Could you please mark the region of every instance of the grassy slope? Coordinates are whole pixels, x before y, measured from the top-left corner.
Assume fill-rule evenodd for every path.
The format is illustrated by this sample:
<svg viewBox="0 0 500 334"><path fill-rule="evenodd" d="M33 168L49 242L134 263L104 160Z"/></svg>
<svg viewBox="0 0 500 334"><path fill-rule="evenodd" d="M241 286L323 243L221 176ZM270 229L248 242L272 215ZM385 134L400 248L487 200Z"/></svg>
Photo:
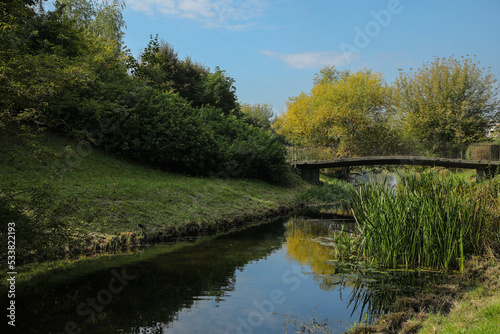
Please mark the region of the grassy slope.
<svg viewBox="0 0 500 334"><path fill-rule="evenodd" d="M500 263L497 262L495 265L491 265L487 270L482 279L483 282L475 289L464 296L461 300L457 301L449 314L445 316L439 315L431 315L424 323L422 329L418 332L419 334L430 333L438 333L442 334L449 333L470 333L495 334L499 333L500 325Z"/></svg>
<svg viewBox="0 0 500 334"><path fill-rule="evenodd" d="M291 208L297 204L298 195L310 187L297 179L292 186L278 186L255 180L204 178L169 173L156 169L128 162L94 150L89 154L69 155L62 152L78 152L78 146L76 142L50 135L41 140L44 144L58 152L58 157L34 159L25 155L18 155L11 159L3 157L0 161L0 189L12 183L15 189L21 189L40 183L50 182L58 191L58 199L63 200L72 197L76 198L76 211L70 214L80 219L91 216L95 223L85 227L88 232L98 232L107 236L104 242L110 242L116 235L130 233L140 235L142 231L138 224L147 225L147 232L185 226L194 223L214 224L218 222L244 221L270 214L274 214L283 208ZM78 261L70 260L60 260L24 265L18 268L19 274L17 278L18 283L23 283L55 280L58 276L67 277L68 273L93 271L97 267L105 267L118 262L122 257L124 262L133 261L134 255L117 257L103 254L103 256L93 257L81 256ZM156 247L152 252L146 251L150 256L190 245L184 242L171 246ZM53 166L71 167L68 171L62 172ZM141 251L139 257L144 259L145 253Z"/></svg>
<svg viewBox="0 0 500 334"><path fill-rule="evenodd" d="M124 161L93 150L90 154L62 156L55 160L46 158L39 160L30 159L10 161L3 158L0 162L0 187L13 180L19 188L50 180L59 189L61 198L76 197L78 210L75 214L82 217L90 215L100 223L93 226L94 232L113 234L120 232L139 232L138 224L146 225L148 230L163 229L172 226L179 226L190 222L209 223L221 220L229 220L246 218L286 206L292 206L299 193L308 187L299 181L292 187L277 186L254 180L203 178L174 174ZM58 152L64 152L66 146L70 146L72 152L78 152L76 143L67 140L51 136L43 140ZM61 166L74 166L69 172L58 172L51 168L55 163Z"/></svg>

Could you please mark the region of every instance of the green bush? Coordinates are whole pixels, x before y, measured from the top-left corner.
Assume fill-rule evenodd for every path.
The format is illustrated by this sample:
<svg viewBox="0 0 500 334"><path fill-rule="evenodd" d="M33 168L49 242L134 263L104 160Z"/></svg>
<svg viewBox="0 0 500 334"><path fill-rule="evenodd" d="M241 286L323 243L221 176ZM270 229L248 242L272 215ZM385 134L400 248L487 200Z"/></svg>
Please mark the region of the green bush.
<svg viewBox="0 0 500 334"><path fill-rule="evenodd" d="M225 174L226 176L237 177L257 178L270 182L283 182L288 172L288 167L286 161L286 149L275 135L269 133L261 129L248 124L243 120L233 116L224 116L219 109L208 107L204 107L202 113L204 121L209 125L214 134L219 146L219 160L222 164L218 168L216 172Z"/></svg>
<svg viewBox="0 0 500 334"><path fill-rule="evenodd" d="M260 129L247 124L233 115L227 116L219 109L208 106L199 109L194 107L176 93L165 93L143 86L137 93L137 100L124 119L120 119L118 114L113 115L113 129L103 137L103 145L108 151L123 155L138 161L154 165L167 170L198 175L224 175L224 177L240 177L257 178L271 182L279 182L287 172L284 147L276 137Z"/></svg>
<svg viewBox="0 0 500 334"><path fill-rule="evenodd" d="M287 173L287 167L285 158L286 154L286 150L282 144L278 142L277 138L271 136L259 129L250 127L247 132L243 134L235 141L229 147L228 153L230 161L235 161L241 167L241 177L257 178L272 182L277 182L281 181L283 176Z"/></svg>
<svg viewBox="0 0 500 334"><path fill-rule="evenodd" d="M75 246L80 239L71 222L66 219L68 211L72 208L73 201L69 200L62 202L56 200L57 194L55 189L47 185L38 185L15 194L11 189L4 189L0 194L0 237L2 244L7 245L9 223L15 223L15 256L17 265L34 261L52 259L66 256L70 245ZM7 257L7 247L3 247L1 256L3 260ZM21 199L19 194L25 195L25 199Z"/></svg>
<svg viewBox="0 0 500 334"><path fill-rule="evenodd" d="M208 125L203 122L197 111L185 100L177 94L171 93L164 93L144 87L136 105L123 120L117 120L112 131L104 137L104 144L108 150L130 157L138 161L148 163L168 170L196 174L204 174L208 171L215 169L218 161L218 150L216 140Z"/></svg>

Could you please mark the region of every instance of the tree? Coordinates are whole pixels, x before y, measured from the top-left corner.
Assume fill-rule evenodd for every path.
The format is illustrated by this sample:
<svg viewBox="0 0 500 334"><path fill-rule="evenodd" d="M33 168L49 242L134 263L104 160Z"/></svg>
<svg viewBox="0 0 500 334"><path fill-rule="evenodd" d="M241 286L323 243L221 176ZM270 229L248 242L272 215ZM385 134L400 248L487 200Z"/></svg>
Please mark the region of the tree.
<svg viewBox="0 0 500 334"><path fill-rule="evenodd" d="M194 101L195 106L211 105L221 110L226 115L233 114L240 117L240 106L237 100L236 89L234 85L235 81L234 79L226 75L226 71L220 69L217 65L213 73L203 73L199 85L199 94Z"/></svg>
<svg viewBox="0 0 500 334"><path fill-rule="evenodd" d="M315 78L313 87L309 94L303 93L287 101L287 111L276 121L277 133L283 135L294 144L316 146L321 145L334 146L338 155L362 154L366 150L373 149L373 145L369 146L358 144L384 141L389 144L395 137L395 129L391 126L390 121L393 112L391 88L386 85L381 74L375 73L366 69L353 73L346 71L339 71L333 68L326 68ZM380 149L381 145L377 143L376 148Z"/></svg>
<svg viewBox="0 0 500 334"><path fill-rule="evenodd" d="M151 35L151 40L140 56L139 61L134 69L134 75L143 80L151 87L165 91L171 91L175 92L192 103L196 107L201 107L205 105L209 105L214 106L222 110L224 114L239 114L239 105L237 101L236 92L234 85L234 79L226 76L225 72L218 67L212 73L207 67L195 62L188 57L183 60L179 58L178 54L170 44L164 41L159 41L158 36L152 37Z"/></svg>
<svg viewBox="0 0 500 334"><path fill-rule="evenodd" d="M126 25L122 13L125 7L125 2L122 0L103 0L99 1L95 0L56 0L56 7L62 8L64 18L73 22L77 28L80 28L90 33L115 43L117 50L121 48L124 34L122 30Z"/></svg>
<svg viewBox="0 0 500 334"><path fill-rule="evenodd" d="M436 57L432 63L426 63L420 68L413 72L405 73L401 71L394 84L397 97L396 102L397 109L408 136L422 141L464 143L486 140L488 131L498 120L500 103L497 98L497 90L494 77L483 69L479 68L479 63L475 59L465 58L458 60L453 57L441 58Z"/></svg>
<svg viewBox="0 0 500 334"><path fill-rule="evenodd" d="M320 73L316 73L315 77L313 80L313 85L315 86L320 84L324 84L337 82L343 79L345 79L350 75L350 71L348 70L341 71L337 70L334 66L324 66L320 71Z"/></svg>
<svg viewBox="0 0 500 334"><path fill-rule="evenodd" d="M176 90L175 82L178 82L179 63L179 59L178 55L170 44L166 42L158 40L157 34L155 37L151 36L148 44L140 56L138 62L133 70L136 77L143 80L148 85L153 88L166 91L171 90Z"/></svg>
<svg viewBox="0 0 500 334"><path fill-rule="evenodd" d="M271 119L274 115L271 104L263 104L257 103L252 105L248 104L241 104L241 111L243 117L244 117L246 122L254 126L259 127L265 129L269 129L271 125Z"/></svg>
<svg viewBox="0 0 500 334"><path fill-rule="evenodd" d="M35 1L22 1L18 0L8 4L0 2L0 47L0 137L3 142L21 143L26 147L31 147L32 151L39 151L39 146L32 136L47 127L49 119L55 119L49 115L48 108L54 101L63 101L67 103L69 99L65 93L70 92L75 86L84 85L90 80L91 75L80 56L87 53L88 40L76 29L70 24L61 19L61 11L57 9L53 11L46 12L41 9L37 12L34 7ZM11 148L15 145L4 145L0 150L11 153Z"/></svg>

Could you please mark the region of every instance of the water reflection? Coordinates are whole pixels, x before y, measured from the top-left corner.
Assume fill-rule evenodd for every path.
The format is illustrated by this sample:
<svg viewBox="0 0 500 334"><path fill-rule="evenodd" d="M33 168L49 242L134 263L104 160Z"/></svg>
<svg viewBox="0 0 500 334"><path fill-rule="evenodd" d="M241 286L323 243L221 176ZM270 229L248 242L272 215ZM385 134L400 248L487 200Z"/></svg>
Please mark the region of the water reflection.
<svg viewBox="0 0 500 334"><path fill-rule="evenodd" d="M277 221L230 234L190 247L112 269L99 271L55 286L42 286L35 291L28 291L17 296L19 332L26 333L102 333L279 333L283 332L284 314L310 315L315 308L317 319L328 318L335 322L335 330L340 333L361 319L371 319L388 310L391 303L410 286L415 293L424 286L417 277L376 272L369 268L353 268L334 261L329 246L323 242L341 222L339 217L331 216L327 219L294 219Z"/></svg>
<svg viewBox="0 0 500 334"><path fill-rule="evenodd" d="M123 333L144 333L146 329L156 331L166 330L178 317L179 311L189 309L208 297L216 308L234 289L236 273L247 264L264 259L279 248L284 241L284 227L282 222L247 229L244 233L236 233L171 253L127 266L126 272L134 278L122 292L113 296L113 301L101 308L102 303L97 303L97 310L89 323L91 306L87 305L99 296L100 291L107 288L114 274L110 271L102 271L63 285L44 288L41 293L35 296L27 294L18 298L21 331L28 333L64 332L67 325L74 322L83 333L114 333L118 330ZM77 308L83 303L84 307Z"/></svg>
<svg viewBox="0 0 500 334"><path fill-rule="evenodd" d="M446 277L439 273L419 272L397 271L386 272L378 270L366 268L364 270L360 268L355 269L349 268L350 276L354 278L348 282L342 282L341 285L348 284L352 291L348 300L348 305L359 311L363 315L360 321L371 323L383 314L390 312L393 305L399 297L415 297L422 292L426 291L432 284L442 283Z"/></svg>
<svg viewBox="0 0 500 334"><path fill-rule="evenodd" d="M321 289L329 291L339 290L339 293L347 294L347 306L352 308L353 316L355 311L359 316L358 321L370 323L385 313L390 312L392 306L399 296L414 297L433 284L442 283L446 277L440 273L412 271L387 271L360 263L347 263L333 259L332 245L324 240L332 240L328 236L341 226L344 231L355 231L355 224L348 220L343 223L330 219L317 220L295 218L287 223L287 253L289 257L305 265L310 266L314 274L314 279Z"/></svg>

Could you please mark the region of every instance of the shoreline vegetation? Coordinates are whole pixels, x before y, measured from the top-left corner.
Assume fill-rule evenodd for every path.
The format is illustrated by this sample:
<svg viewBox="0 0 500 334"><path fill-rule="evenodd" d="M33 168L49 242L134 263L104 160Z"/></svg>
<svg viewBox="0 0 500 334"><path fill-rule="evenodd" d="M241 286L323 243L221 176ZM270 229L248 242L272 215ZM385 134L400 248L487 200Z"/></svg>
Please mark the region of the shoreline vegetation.
<svg viewBox="0 0 500 334"><path fill-rule="evenodd" d="M272 184L259 180L218 177L199 177L170 173L114 157L99 151L93 151L75 162L67 159L69 153L77 150L78 142L51 134L41 138L42 145L57 154L40 155L36 158L29 154L13 156L0 162L0 186L4 195L1 199L15 204L13 211L22 212L24 206L31 210L23 213L41 220L57 220L59 224L44 238L29 233L41 233L35 226L22 235L18 230L18 256L25 264L18 267L20 272L27 268L35 274L40 268L58 267L57 262L63 267L80 258L86 261L94 255L131 251L159 243L182 243L248 226L289 212L300 205L299 194L310 187L295 176L286 185ZM21 240L37 239L53 249L47 249L37 243L20 244ZM31 276L27 273L18 275L18 282ZM26 217L11 215L9 219L15 221ZM65 238L56 239L56 233L61 233ZM52 211L43 216L42 211L47 210ZM60 251L53 250L58 246ZM22 221L17 221L19 227Z"/></svg>
<svg viewBox="0 0 500 334"><path fill-rule="evenodd" d="M496 334L500 324L499 316L500 312L500 260L491 255L483 257L474 257L466 261L464 271L456 275L452 275L446 284L434 284L428 290L413 298L401 297L391 306L391 312L379 317L372 325L360 324L354 325L346 334L388 333L420 334L453 333L477 333Z"/></svg>
<svg viewBox="0 0 500 334"><path fill-rule="evenodd" d="M454 273L446 284L432 285L429 290L414 298L400 298L391 306L391 312L379 318L372 325L362 324L354 326L347 332L351 334L370 333L495 333L500 326L500 266L499 185L500 177L476 182L470 173L454 173L441 169L434 170L426 168L416 173L400 173L400 180L394 188L383 184L352 186L323 176L323 180L330 184L308 190L307 195L319 203L334 199L349 201L360 229L359 233L337 232L331 237L334 257L338 261L384 268L388 270L441 270ZM397 240L407 240L399 249ZM323 330L314 333L330 333Z"/></svg>

